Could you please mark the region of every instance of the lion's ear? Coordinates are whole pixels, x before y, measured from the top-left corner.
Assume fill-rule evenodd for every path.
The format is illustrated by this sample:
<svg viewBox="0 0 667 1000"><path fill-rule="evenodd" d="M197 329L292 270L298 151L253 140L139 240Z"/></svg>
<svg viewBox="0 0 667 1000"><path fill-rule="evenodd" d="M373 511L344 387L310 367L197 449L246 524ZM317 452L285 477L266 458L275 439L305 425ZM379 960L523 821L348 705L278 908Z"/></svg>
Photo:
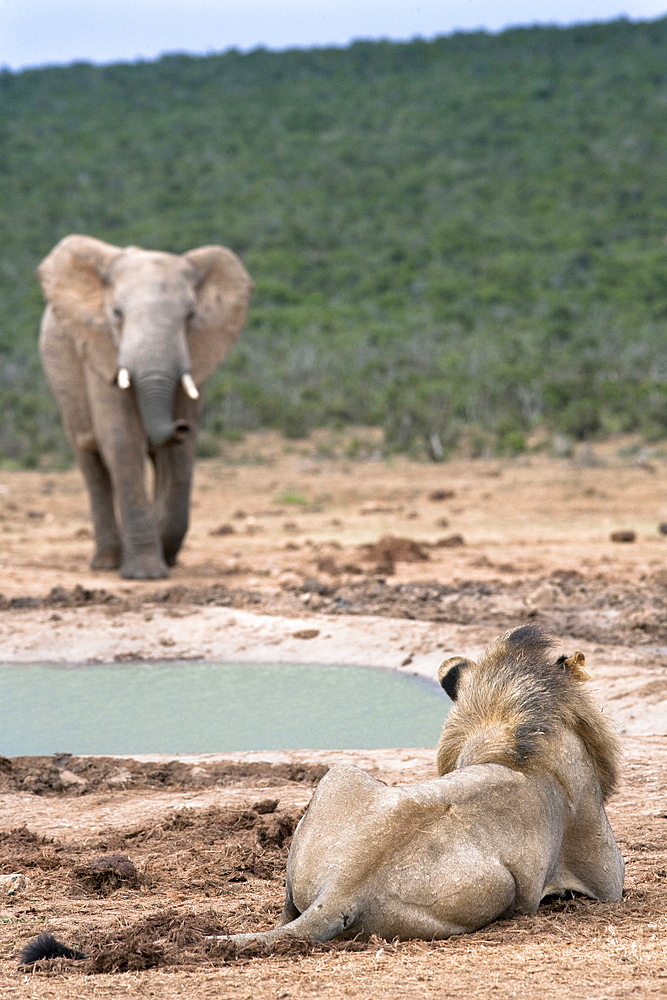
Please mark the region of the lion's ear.
<svg viewBox="0 0 667 1000"><path fill-rule="evenodd" d="M440 684L452 701L457 700L458 689L461 671L464 669L475 665L474 661L460 656L454 656L444 661L440 666L438 672L438 680Z"/></svg>
<svg viewBox="0 0 667 1000"><path fill-rule="evenodd" d="M573 679L580 682L584 682L592 679L592 674L585 665L585 657L583 653L579 651L575 651L570 657L563 656L558 658L557 663L569 672Z"/></svg>

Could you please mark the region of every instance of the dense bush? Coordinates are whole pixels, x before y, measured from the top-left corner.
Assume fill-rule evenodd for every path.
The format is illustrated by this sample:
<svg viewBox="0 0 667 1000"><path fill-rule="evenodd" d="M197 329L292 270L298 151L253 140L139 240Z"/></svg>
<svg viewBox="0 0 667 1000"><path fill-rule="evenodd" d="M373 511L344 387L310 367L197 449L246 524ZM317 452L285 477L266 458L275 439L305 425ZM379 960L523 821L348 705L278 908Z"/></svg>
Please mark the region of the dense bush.
<svg viewBox="0 0 667 1000"><path fill-rule="evenodd" d="M240 253L258 285L247 330L225 366L206 386L205 427L211 436L269 426L298 437L316 426L355 423L383 426L389 446L445 456L463 427L474 428L484 447L515 451L538 422L578 439L623 429L659 438L667 427L665 327L667 322L667 18L655 22L509 30L497 36L475 33L403 44L358 42L347 48L195 57L170 55L155 62L0 72L0 358L0 395L4 416L0 447L5 457L29 463L64 446L35 356L41 296L31 273L42 256L67 232L86 232L115 243L181 251L207 242L223 242Z"/></svg>

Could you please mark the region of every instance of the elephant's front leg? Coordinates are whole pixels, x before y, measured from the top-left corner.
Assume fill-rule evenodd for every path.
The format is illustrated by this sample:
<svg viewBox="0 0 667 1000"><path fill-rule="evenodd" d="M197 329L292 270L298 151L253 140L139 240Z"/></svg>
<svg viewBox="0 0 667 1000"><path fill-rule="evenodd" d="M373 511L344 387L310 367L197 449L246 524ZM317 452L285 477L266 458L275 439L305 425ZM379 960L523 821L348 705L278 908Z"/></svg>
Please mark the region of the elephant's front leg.
<svg viewBox="0 0 667 1000"><path fill-rule="evenodd" d="M93 401L93 418L96 440L110 477L119 517L122 555L120 566L120 576L130 579L155 579L168 577L168 570L162 552L153 506L148 497L145 485L145 469L147 454L144 431L133 395L88 373L88 379L97 381L93 391L89 391L89 396Z"/></svg>
<svg viewBox="0 0 667 1000"><path fill-rule="evenodd" d="M192 411L178 416L182 419L187 419L191 428L190 434L182 441L169 443L157 449L152 456L155 467L155 507L159 534L162 545L164 557L168 565L173 567L188 527L191 489L196 443L196 433L197 415Z"/></svg>
<svg viewBox="0 0 667 1000"><path fill-rule="evenodd" d="M91 568L108 570L120 568L122 558L122 545L114 511L113 488L110 476L95 445L90 447L76 446L77 462L85 479L88 488L95 538L95 551L91 564Z"/></svg>
<svg viewBox="0 0 667 1000"><path fill-rule="evenodd" d="M164 559L153 507L148 498L144 484L145 458L143 452L140 457L119 445L116 451L116 458L112 468L112 476L120 513L122 545L122 560L119 574L126 579L156 579L168 577L169 573Z"/></svg>

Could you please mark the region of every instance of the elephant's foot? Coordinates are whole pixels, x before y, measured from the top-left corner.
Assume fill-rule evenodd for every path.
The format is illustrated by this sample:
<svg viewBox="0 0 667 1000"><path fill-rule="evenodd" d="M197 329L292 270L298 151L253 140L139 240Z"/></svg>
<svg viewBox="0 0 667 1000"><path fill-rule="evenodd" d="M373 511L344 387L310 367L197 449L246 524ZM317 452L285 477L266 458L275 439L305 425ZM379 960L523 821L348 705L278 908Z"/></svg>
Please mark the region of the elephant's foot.
<svg viewBox="0 0 667 1000"><path fill-rule="evenodd" d="M97 549L91 562L91 569L108 570L112 570L117 569L121 566L122 558L121 546L112 546Z"/></svg>
<svg viewBox="0 0 667 1000"><path fill-rule="evenodd" d="M168 567L173 567L177 561L178 549L174 550L176 551L164 550L164 558L166 563Z"/></svg>
<svg viewBox="0 0 667 1000"><path fill-rule="evenodd" d="M160 536L163 554L165 561L170 568L176 564L178 554L182 544L185 533L185 528L181 528L173 531L163 529Z"/></svg>
<svg viewBox="0 0 667 1000"><path fill-rule="evenodd" d="M126 579L160 579L169 577L169 571L164 561L160 556L143 554L139 555L127 555L123 560L120 569L120 576Z"/></svg>

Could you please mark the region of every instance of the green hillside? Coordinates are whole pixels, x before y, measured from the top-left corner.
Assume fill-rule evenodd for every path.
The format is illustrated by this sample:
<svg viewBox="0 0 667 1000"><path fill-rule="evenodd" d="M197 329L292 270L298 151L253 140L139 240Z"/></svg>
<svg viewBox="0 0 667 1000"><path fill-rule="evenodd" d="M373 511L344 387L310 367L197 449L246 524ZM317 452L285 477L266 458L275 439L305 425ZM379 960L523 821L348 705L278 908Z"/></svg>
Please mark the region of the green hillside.
<svg viewBox="0 0 667 1000"><path fill-rule="evenodd" d="M667 434L667 21L653 22L512 30L494 36L476 33L408 43L354 43L351 47L195 57L174 55L152 62L95 67L87 64L0 74L0 395L4 418L0 433L0 456L30 465L44 452L67 453L39 367L36 345L42 295L31 272L56 241L69 232L89 233L111 242L178 251L220 241L240 253L258 286L244 337L206 391L206 436L274 426L295 437L316 426L354 423L383 426L388 447L447 454L464 426L476 448L520 449L525 433L538 423L575 439L628 429L656 439Z"/></svg>

